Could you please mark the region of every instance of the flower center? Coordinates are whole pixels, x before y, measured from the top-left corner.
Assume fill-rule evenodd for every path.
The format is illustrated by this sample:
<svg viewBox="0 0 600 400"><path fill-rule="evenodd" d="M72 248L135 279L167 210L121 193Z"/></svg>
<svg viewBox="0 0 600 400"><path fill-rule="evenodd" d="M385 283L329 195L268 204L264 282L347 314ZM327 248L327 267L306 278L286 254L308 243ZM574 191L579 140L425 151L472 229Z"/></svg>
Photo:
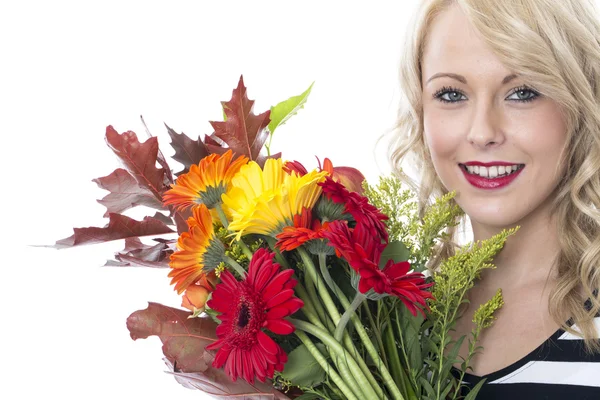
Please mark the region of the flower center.
<svg viewBox="0 0 600 400"><path fill-rule="evenodd" d="M239 328L243 328L247 326L250 320L251 314L250 316L250 311L247 303L243 303L240 308L238 316L238 321L237 325Z"/></svg>
<svg viewBox="0 0 600 400"><path fill-rule="evenodd" d="M205 190L198 191L196 201L198 203L204 203L209 209L213 208L217 205L222 203L221 199L221 195L226 192L226 185L222 182L215 186L206 186Z"/></svg>

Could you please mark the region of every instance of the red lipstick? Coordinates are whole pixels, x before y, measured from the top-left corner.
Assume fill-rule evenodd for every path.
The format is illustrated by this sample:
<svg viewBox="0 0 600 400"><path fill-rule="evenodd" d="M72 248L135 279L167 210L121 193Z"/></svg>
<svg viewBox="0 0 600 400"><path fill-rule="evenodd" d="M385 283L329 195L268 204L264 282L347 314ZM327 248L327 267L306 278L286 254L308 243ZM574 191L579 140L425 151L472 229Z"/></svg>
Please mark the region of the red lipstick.
<svg viewBox="0 0 600 400"><path fill-rule="evenodd" d="M506 186L514 181L524 168L523 164L503 162L498 161L483 163L485 162L469 162L459 165L460 168L468 182L473 186L482 189L498 189ZM515 171L507 175L493 178L487 177L483 177L477 174L470 174L465 166L478 166L482 167L501 166L510 166L512 165L519 165L519 168Z"/></svg>

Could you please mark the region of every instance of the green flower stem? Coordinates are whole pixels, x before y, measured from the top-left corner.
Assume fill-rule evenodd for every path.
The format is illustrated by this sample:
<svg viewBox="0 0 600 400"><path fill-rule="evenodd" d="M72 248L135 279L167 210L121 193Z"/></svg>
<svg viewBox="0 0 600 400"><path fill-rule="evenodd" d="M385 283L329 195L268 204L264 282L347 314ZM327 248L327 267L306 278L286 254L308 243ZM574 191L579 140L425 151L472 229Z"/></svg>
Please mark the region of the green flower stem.
<svg viewBox="0 0 600 400"><path fill-rule="evenodd" d="M327 329L325 325L321 321L316 311L315 307L306 290L302 284L298 283L295 288L296 290L296 294L304 303L302 311L309 320L313 324L323 329Z"/></svg>
<svg viewBox="0 0 600 400"><path fill-rule="evenodd" d="M328 316L318 296L313 282L310 275L307 273L305 273L305 279L306 289L308 293L308 298L315 300L312 302L317 314L322 322L327 327L330 332L334 331L335 327Z"/></svg>
<svg viewBox="0 0 600 400"><path fill-rule="evenodd" d="M223 258L226 263L231 267L243 278L246 276L246 272L243 267L234 260L228 256L223 254Z"/></svg>
<svg viewBox="0 0 600 400"><path fill-rule="evenodd" d="M389 361L389 366L390 370L395 382L400 386L400 390L404 393L408 393L407 392L406 382L403 375L403 372L398 353L392 326L389 324L384 330L384 344Z"/></svg>
<svg viewBox="0 0 600 400"><path fill-rule="evenodd" d="M298 329L295 333L298 338L300 339L307 349L323 369L329 376L332 380L339 388L343 393L346 398L352 400L359 400L350 389L345 382L334 369L330 366L325 358L314 344L304 332Z"/></svg>
<svg viewBox="0 0 600 400"><path fill-rule="evenodd" d="M362 304L366 314L369 320L371 327L375 334L374 335L378 345L381 356L386 367L389 367L386 354L381 337L381 333L379 328L376 324L373 318L371 311L369 307L368 302L363 302Z"/></svg>
<svg viewBox="0 0 600 400"><path fill-rule="evenodd" d="M327 268L326 263L326 254L319 253L318 257L319 265L322 276L325 281L334 294L336 294L335 285Z"/></svg>
<svg viewBox="0 0 600 400"><path fill-rule="evenodd" d="M369 336L360 320L353 312L350 318L354 325L357 333L358 333L367 351L377 366L387 387L395 400L404 400L404 397L395 383L386 366L383 362L377 351L373 345ZM336 289L336 293L342 305L342 307L346 309L350 307L350 303L349 302L341 290L334 282L333 284Z"/></svg>
<svg viewBox="0 0 600 400"><path fill-rule="evenodd" d="M221 222L224 228L228 229L229 223L226 216L220 203L215 206Z"/></svg>
<svg viewBox="0 0 600 400"><path fill-rule="evenodd" d="M346 306L346 310L337 324L334 336L337 341L341 340L343 333L348 322L351 316L354 315L355 310L366 300L366 296L358 291L353 301L348 308Z"/></svg>
<svg viewBox="0 0 600 400"><path fill-rule="evenodd" d="M221 222L226 229L228 229L229 223L222 207L220 203L215 206L215 208L219 216L219 218ZM252 259L253 254L247 246L243 241L243 240L240 239L235 241L239 245L249 261Z"/></svg>
<svg viewBox="0 0 600 400"><path fill-rule="evenodd" d="M351 339L347 332L344 335L343 342L346 349L350 353L355 356L355 359L359 365L360 369L367 378L370 384L372 389L376 392L378 399L384 399L385 397L383 391L379 385L379 384L371 372L371 368L367 365L365 361L355 348L354 344Z"/></svg>
<svg viewBox="0 0 600 400"><path fill-rule="evenodd" d="M321 277L318 273L311 257L304 248L298 246L297 250L305 266L305 271L314 283L319 295L332 319L334 324L337 324L341 317L334 302L325 286Z"/></svg>
<svg viewBox="0 0 600 400"><path fill-rule="evenodd" d="M283 266L287 269L290 269L291 267L288 262L277 247L275 246L277 241L276 240L276 239L271 236L266 235L262 235L261 238L262 238L266 241L270 248L275 254L275 257L278 263Z"/></svg>
<svg viewBox="0 0 600 400"><path fill-rule="evenodd" d="M344 335L344 344L348 352L356 356L356 359L361 369L371 384L373 389L377 392L379 398L384 398L383 392L366 363L358 353L352 341L346 332ZM320 256L319 257L320 271L324 279L328 284L331 289L342 302L345 301L347 302L346 298L341 290L333 280L326 265L326 256ZM351 308L346 305L343 306L347 309ZM338 321L338 326L340 326L340 321ZM348 316L352 315L351 312ZM381 341L380 337L378 340Z"/></svg>
<svg viewBox="0 0 600 400"><path fill-rule="evenodd" d="M343 375L346 382L355 382L363 393L364 399L374 399L378 398L377 394L371 387L371 386L354 359L344 348L341 344L326 331L307 322L293 319L288 320L298 329L314 336L320 340L340 359L347 361L349 371L345 371L345 368L340 368L340 372ZM345 364L341 361L338 365L341 367Z"/></svg>
<svg viewBox="0 0 600 400"><path fill-rule="evenodd" d="M396 303L394 308L396 325L398 338L400 342L400 346L399 347L402 353L407 370L408 379L409 379L407 390L409 399L418 399L415 394L413 388L420 388L411 370L410 361L406 352L406 345L404 341L404 337L399 322L400 318L398 306L402 306Z"/></svg>
<svg viewBox="0 0 600 400"><path fill-rule="evenodd" d="M304 298L299 289L298 292L299 296L303 301L308 300L315 310L318 317L313 314L305 314L310 321L321 328L329 330L333 334L335 326L325 312L318 297L309 273L305 273L305 278L308 292ZM367 378L372 388L377 394L378 398L383 398L383 392L366 363L358 353L349 335L345 333L343 339L344 346L349 353L354 356L359 365L360 369ZM330 276L329 272L326 268L325 263L325 257L319 257L321 271L326 279L333 283ZM331 285L332 290L337 287L335 284ZM317 324L318 318L323 322Z"/></svg>

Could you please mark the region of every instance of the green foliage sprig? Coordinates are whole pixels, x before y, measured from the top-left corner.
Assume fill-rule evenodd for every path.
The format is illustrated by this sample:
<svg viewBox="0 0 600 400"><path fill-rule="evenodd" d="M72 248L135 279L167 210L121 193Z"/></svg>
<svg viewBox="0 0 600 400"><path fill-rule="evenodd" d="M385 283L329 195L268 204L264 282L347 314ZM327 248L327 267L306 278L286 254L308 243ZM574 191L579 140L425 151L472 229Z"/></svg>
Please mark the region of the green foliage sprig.
<svg viewBox="0 0 600 400"><path fill-rule="evenodd" d="M400 351L399 358L406 378L405 387L412 388L417 399L456 399L461 397L461 382L472 358L483 349L476 344L482 330L491 326L495 318L494 314L503 304L501 289L492 299L478 307L473 319L475 326L468 340L468 356L463 359L457 355L466 337L453 338L454 327L461 314L464 305L468 303L467 294L479 278L483 270L495 267L492 262L496 254L501 250L509 236L515 233L518 228L503 231L490 239L460 248L455 255L443 260L438 270L433 272L432 279L435 283L432 292L434 299L429 302L430 310L426 312L426 318L410 316L401 306L399 311L396 304L388 304L389 309L396 310L394 314L383 317L377 325L388 324L397 328L394 332L396 343ZM416 271L423 271L434 256L438 246L444 241L450 240L448 229L457 225L463 212L453 200L455 193L451 192L436 199L434 203L426 208L423 217L419 219L416 196L413 191L405 189L398 177L380 177L377 185L364 184L365 194L373 204L389 217L386 223L391 240L400 240L410 251L409 261ZM466 399L474 399L483 381L469 392ZM458 380L452 373L452 365L462 365Z"/></svg>

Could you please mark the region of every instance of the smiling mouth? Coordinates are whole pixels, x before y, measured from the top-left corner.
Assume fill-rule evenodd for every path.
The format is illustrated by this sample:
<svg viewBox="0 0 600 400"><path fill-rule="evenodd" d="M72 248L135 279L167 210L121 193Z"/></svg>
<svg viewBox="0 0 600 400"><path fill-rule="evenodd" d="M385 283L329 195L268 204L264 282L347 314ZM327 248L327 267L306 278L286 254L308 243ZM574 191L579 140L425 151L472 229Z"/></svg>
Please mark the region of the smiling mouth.
<svg viewBox="0 0 600 400"><path fill-rule="evenodd" d="M488 166L490 167L475 165L467 165L459 163L459 167L466 173L470 175L475 175L483 178L492 179L507 177L516 173L525 167L525 164L502 165L496 166Z"/></svg>

